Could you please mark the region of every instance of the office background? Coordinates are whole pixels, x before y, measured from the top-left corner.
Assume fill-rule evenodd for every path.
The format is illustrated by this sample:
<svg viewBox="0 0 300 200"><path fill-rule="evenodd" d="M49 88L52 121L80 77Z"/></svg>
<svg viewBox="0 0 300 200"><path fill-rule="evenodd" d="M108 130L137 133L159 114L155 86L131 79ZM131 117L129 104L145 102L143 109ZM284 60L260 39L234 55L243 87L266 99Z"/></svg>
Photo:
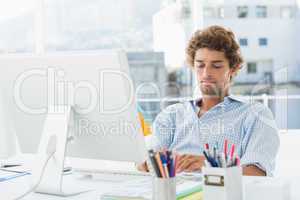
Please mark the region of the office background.
<svg viewBox="0 0 300 200"><path fill-rule="evenodd" d="M131 74L138 92L139 104L139 110L143 115L145 122L150 125L157 114L166 106L184 99L193 97L196 85L192 72L185 63L184 49L189 38L194 31L213 24L223 25L230 28L235 32L240 45L246 62L234 83L232 93L245 96L261 102L270 107L273 112L279 128L283 130L281 134L282 145L279 157L280 164L279 173L295 171L300 164L295 162L297 144L300 140L300 124L297 115L300 110L300 61L299 52L300 40L298 36L300 29L300 2L296 0L253 1L247 0L241 2L232 0L158 0L154 1L142 0L114 0L110 1L100 0L26 0L1 0L0 13L0 54L4 55L27 54L43 54L57 52L63 53L97 51L97 50L121 48L126 50L130 67ZM295 163L292 167L290 161Z"/></svg>

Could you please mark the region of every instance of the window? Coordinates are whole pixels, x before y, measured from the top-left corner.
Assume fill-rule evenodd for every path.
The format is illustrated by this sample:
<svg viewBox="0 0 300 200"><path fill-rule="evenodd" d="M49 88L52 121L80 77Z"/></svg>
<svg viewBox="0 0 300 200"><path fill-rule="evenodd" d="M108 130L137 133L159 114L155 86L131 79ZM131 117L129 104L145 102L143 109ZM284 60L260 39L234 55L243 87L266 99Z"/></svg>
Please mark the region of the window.
<svg viewBox="0 0 300 200"><path fill-rule="evenodd" d="M268 44L268 42L267 38L259 38L259 46L267 46Z"/></svg>
<svg viewBox="0 0 300 200"><path fill-rule="evenodd" d="M190 18L192 13L191 8L191 6L189 2L187 1L182 1L182 18L187 19L189 19Z"/></svg>
<svg viewBox="0 0 300 200"><path fill-rule="evenodd" d="M0 32L0 54L11 53L33 53L35 45L34 46L35 40L34 26L35 18L35 1L33 0L24 1L20 0L13 0L11 1L1 2L0 23L1 27Z"/></svg>
<svg viewBox="0 0 300 200"><path fill-rule="evenodd" d="M127 50L129 49L134 51L138 49L148 50L152 50L152 16L159 11L159 2L153 2L143 1L138 3L130 0L118 0L109 2L102 0L91 0L83 1L63 0L63 4L61 0L44 0L46 13L46 50L49 52L57 51L90 50L111 49L120 48Z"/></svg>
<svg viewBox="0 0 300 200"><path fill-rule="evenodd" d="M204 18L205 17L211 18L214 17L214 9L210 7L205 7L203 11Z"/></svg>
<svg viewBox="0 0 300 200"><path fill-rule="evenodd" d="M218 10L219 18L222 18L222 20L225 16L224 11L224 7L220 7Z"/></svg>
<svg viewBox="0 0 300 200"><path fill-rule="evenodd" d="M288 19L293 17L293 11L292 7L281 7L281 18Z"/></svg>
<svg viewBox="0 0 300 200"><path fill-rule="evenodd" d="M255 62L248 62L247 65L247 73L250 74L255 74L257 71L257 63Z"/></svg>
<svg viewBox="0 0 300 200"><path fill-rule="evenodd" d="M248 46L248 39L246 38L240 38L239 41L240 46Z"/></svg>
<svg viewBox="0 0 300 200"><path fill-rule="evenodd" d="M248 6L238 6L237 9L237 14L238 18L244 18L248 17Z"/></svg>
<svg viewBox="0 0 300 200"><path fill-rule="evenodd" d="M267 16L267 6L256 6L256 17L259 18L266 18Z"/></svg>

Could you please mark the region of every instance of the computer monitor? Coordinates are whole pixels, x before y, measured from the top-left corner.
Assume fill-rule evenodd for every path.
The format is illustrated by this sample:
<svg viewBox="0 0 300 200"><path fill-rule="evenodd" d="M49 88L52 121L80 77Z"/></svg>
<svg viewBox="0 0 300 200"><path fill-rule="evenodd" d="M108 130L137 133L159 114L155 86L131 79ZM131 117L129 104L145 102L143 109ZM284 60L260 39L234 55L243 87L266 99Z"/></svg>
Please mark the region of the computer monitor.
<svg viewBox="0 0 300 200"><path fill-rule="evenodd" d="M135 103L135 94L132 82L129 76L129 69L126 54L122 51L99 51L101 52L49 54L44 56L30 55L22 55L0 56L0 63L1 68L0 78L2 86L7 89L8 94L6 98L9 102L8 109L11 113L19 140L22 152L29 153L33 153L37 152L37 148L40 141L45 119L48 113L56 112L58 107L62 105L73 104L75 109L72 140L68 143L67 150L67 156L84 158L97 159L140 162L145 160L146 156L146 149L142 132L140 128Z"/></svg>
<svg viewBox="0 0 300 200"><path fill-rule="evenodd" d="M37 159L33 171L33 176L37 183L37 192L67 196L79 193L83 190L74 187L62 188L62 173L66 156L95 159L99 159L119 161L128 161L140 163L146 160L146 147L141 127L138 118L135 100L135 94L132 81L129 75L129 69L126 54L122 51L104 51L100 52L88 53L51 54L40 56L36 55L18 56L0 56L0 64L2 71L0 77L1 83L7 92L7 110L11 114L19 141L23 152L36 152L39 143Z"/></svg>

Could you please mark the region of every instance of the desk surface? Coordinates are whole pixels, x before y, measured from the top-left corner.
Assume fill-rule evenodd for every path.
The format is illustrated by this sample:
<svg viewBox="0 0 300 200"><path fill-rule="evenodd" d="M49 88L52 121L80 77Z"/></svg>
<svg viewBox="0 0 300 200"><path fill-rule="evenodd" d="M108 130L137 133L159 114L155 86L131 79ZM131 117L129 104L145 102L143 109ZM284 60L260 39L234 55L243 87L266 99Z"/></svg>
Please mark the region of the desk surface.
<svg viewBox="0 0 300 200"><path fill-rule="evenodd" d="M77 185L78 184L86 186L89 188L93 189L92 191L78 195L66 198L64 197L55 196L35 193L32 193L24 198L24 200L59 200L59 199L63 200L67 199L78 200L99 200L102 193L111 191L114 186L117 186L122 183L118 177L118 181L105 181L97 179L92 179L88 178L82 179L77 178L72 175L68 175L67 181ZM0 183L0 191L1 197L5 197L5 200L13 199L27 191L30 187L31 176L25 176L9 181ZM299 181L290 179L292 187L291 188L291 192L292 200L299 200L300 198L299 187L300 186ZM252 179L257 179L257 177L244 177L244 183ZM128 178L124 179L124 181L130 179Z"/></svg>
<svg viewBox="0 0 300 200"><path fill-rule="evenodd" d="M88 188L92 189L92 191L78 195L66 198L57 196L48 195L35 193L32 193L25 197L24 200L57 200L61 199L63 200L67 199L78 200L100 200L100 197L103 193L111 191L113 187L118 186L123 183L121 181L127 181L131 179L138 178L130 176L117 177L117 179L108 180L107 177L105 179L95 178L97 179L87 178L80 178L75 175L65 175L64 179L67 183L84 186ZM0 189L1 199L9 200L17 197L29 190L31 185L31 175L21 177L8 181L4 182L0 182ZM291 183L291 194L292 200L300 200L300 190L299 192L300 184L300 177L296 177L290 178L286 177L285 179ZM260 179L271 179L264 177L243 177L243 182L244 184L250 181Z"/></svg>
<svg viewBox="0 0 300 200"><path fill-rule="evenodd" d="M121 182L112 181L108 181L94 180L89 178L83 179L76 178L71 175L67 175L69 180L68 181L75 185L79 184L87 187L93 189L92 191L80 194L75 196L69 197L62 197L42 194L36 193L32 193L25 197L24 200L56 200L60 199L85 200L99 200L102 193L111 191L113 187L118 185ZM1 200L3 196L7 200L13 199L24 193L30 189L31 176L25 176L9 181L0 183L0 188Z"/></svg>

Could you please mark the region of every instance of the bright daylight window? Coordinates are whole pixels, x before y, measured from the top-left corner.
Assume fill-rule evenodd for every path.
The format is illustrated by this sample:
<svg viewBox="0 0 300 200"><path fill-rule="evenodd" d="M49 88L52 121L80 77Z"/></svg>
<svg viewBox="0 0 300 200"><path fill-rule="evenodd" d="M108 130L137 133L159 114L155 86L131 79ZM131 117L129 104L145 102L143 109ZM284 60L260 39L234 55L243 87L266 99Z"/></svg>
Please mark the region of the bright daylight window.
<svg viewBox="0 0 300 200"><path fill-rule="evenodd" d="M35 38L34 33L34 19L35 11L34 13L35 4L35 0L12 0L8 1L4 0L0 0L1 5L0 8L0 26L1 24L0 33L0 54L7 53L32 53L34 50L34 42Z"/></svg>

